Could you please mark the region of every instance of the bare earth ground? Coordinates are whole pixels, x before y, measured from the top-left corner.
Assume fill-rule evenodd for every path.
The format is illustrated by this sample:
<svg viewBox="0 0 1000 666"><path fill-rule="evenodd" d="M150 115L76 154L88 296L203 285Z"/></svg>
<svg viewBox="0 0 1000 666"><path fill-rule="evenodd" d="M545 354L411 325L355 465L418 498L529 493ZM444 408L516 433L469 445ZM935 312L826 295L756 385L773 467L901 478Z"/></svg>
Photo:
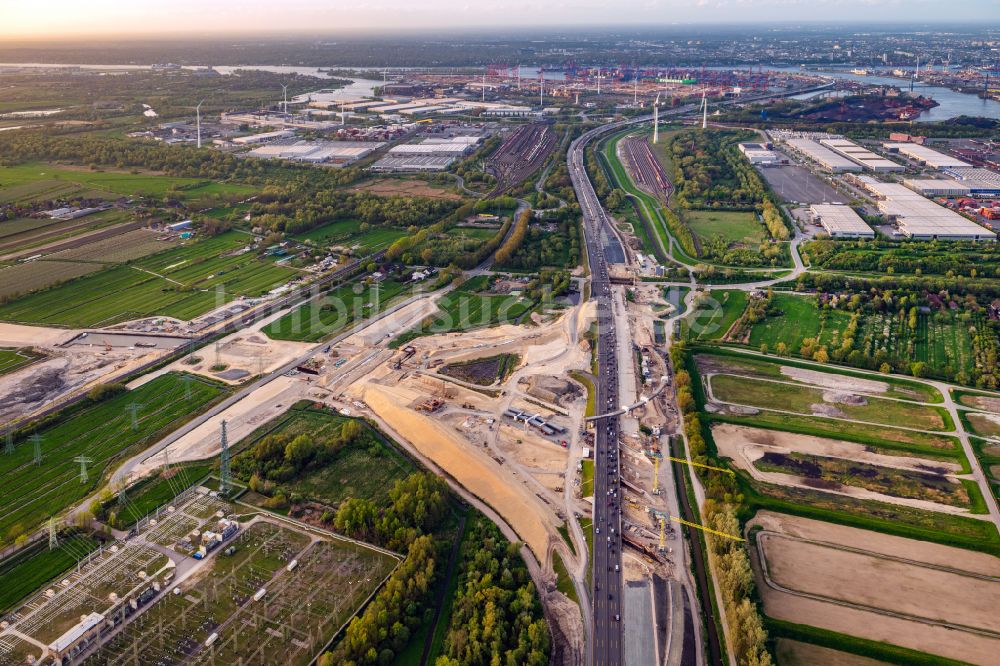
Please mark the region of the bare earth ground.
<svg viewBox="0 0 1000 666"><path fill-rule="evenodd" d="M153 357L164 354L164 350L137 348L130 350L115 348L109 351L85 345L58 346L76 336L80 331L72 330L0 323L0 347L31 347L46 353L46 358L13 372L0 376L0 423L20 419L52 405L59 400L83 393L112 375L118 376Z"/></svg>
<svg viewBox="0 0 1000 666"><path fill-rule="evenodd" d="M391 179L383 178L374 180L349 188L355 191L364 191L385 196L417 196L441 199L457 200L463 198L458 194L417 179Z"/></svg>
<svg viewBox="0 0 1000 666"><path fill-rule="evenodd" d="M856 486L842 485L836 490L815 487L804 482L803 477L785 473L760 471L753 463L769 451L787 452L796 451L816 455L848 459L888 467L926 471L928 467L944 467L957 471L957 465L903 456L889 456L867 452L864 446L842 441L783 432L764 430L728 424L720 424L713 427L713 436L716 441L720 454L733 460L734 464L750 473L757 480L787 486L805 488L816 491L874 500L944 513L961 514L976 518L989 519L988 515L972 514L969 509L931 501L893 496L872 491Z"/></svg>
<svg viewBox="0 0 1000 666"><path fill-rule="evenodd" d="M776 642L776 660L782 666L816 666L821 664L825 666L882 666L887 663L865 657L788 639L780 638Z"/></svg>
<svg viewBox="0 0 1000 666"><path fill-rule="evenodd" d="M761 526L767 531L758 535L773 583L789 589L942 622L977 628L992 636L841 605L828 600L806 598L774 588L763 579L757 547L750 549L766 613L775 618L811 625L978 664L993 664L1000 645L1000 619L995 612L1000 606L1000 557L802 518L762 511L747 526ZM843 546L864 552L838 550ZM909 561L891 560L881 556L901 558ZM798 539L815 540L823 544L809 543ZM952 569L945 572L934 566Z"/></svg>
<svg viewBox="0 0 1000 666"><path fill-rule="evenodd" d="M540 501L519 483L504 482L498 463L443 424L407 406L425 397L423 393L404 386L387 386L368 383L363 389L364 400L373 411L395 430L403 435L423 454L434 460L445 471L471 492L485 501L502 515L540 560L544 561L549 541L549 526L555 525L555 519Z"/></svg>
<svg viewBox="0 0 1000 666"><path fill-rule="evenodd" d="M885 382L842 375L836 375L784 365L780 366L781 374L791 379L816 386L849 392L883 394L888 391L888 386Z"/></svg>
<svg viewBox="0 0 1000 666"><path fill-rule="evenodd" d="M260 388L222 412L217 419L207 421L169 445L166 450L145 459L132 470L130 478L139 478L164 465L168 456L171 463L203 459L218 455L220 448L221 421L226 420L228 441L231 447L261 425L284 412L298 400L307 396L310 385L299 379L282 376Z"/></svg>
<svg viewBox="0 0 1000 666"><path fill-rule="evenodd" d="M1000 398L996 398L983 396L964 396L963 402L984 410L1000 414Z"/></svg>

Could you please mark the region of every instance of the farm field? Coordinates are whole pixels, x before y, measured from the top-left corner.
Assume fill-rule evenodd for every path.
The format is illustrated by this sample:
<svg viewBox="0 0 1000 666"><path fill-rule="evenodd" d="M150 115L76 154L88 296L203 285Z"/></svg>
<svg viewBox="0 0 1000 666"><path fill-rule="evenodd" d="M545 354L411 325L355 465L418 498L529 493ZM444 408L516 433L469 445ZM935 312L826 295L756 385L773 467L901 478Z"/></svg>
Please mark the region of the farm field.
<svg viewBox="0 0 1000 666"><path fill-rule="evenodd" d="M735 244L751 246L765 241L767 237L762 226L753 212L745 211L730 211L692 210L684 214L685 221L697 237L704 241L714 237L720 237L729 244Z"/></svg>
<svg viewBox="0 0 1000 666"><path fill-rule="evenodd" d="M746 306L747 300L747 294L740 290L721 290L709 290L707 299L700 303L697 298L694 306L696 311L688 318L682 321L682 331L687 339L699 341L712 341L722 339L735 322L742 314Z"/></svg>
<svg viewBox="0 0 1000 666"><path fill-rule="evenodd" d="M783 666L813 666L817 664L826 664L830 666L888 666L889 662L880 661L866 657L803 642L784 638L776 639L775 652L777 662Z"/></svg>
<svg viewBox="0 0 1000 666"><path fill-rule="evenodd" d="M96 263L87 263L64 261L35 261L27 263L22 263L0 269L0 297L5 298L25 294L46 288L58 282L64 282L100 271L106 266Z"/></svg>
<svg viewBox="0 0 1000 666"><path fill-rule="evenodd" d="M76 564L77 558L98 548L98 543L91 537L79 534L61 536L61 546L54 550L49 550L47 540L21 551L0 564L0 615L15 607L17 603L50 581L55 579Z"/></svg>
<svg viewBox="0 0 1000 666"><path fill-rule="evenodd" d="M74 168L36 163L0 167L0 203L84 196L91 198L115 199L119 196L145 196L162 197L170 190L180 190L182 198L190 199L209 194L252 194L253 188L245 185L221 183L198 179L169 176L162 174L108 170L94 171L84 168Z"/></svg>
<svg viewBox="0 0 1000 666"><path fill-rule="evenodd" d="M0 456L0 475L4 480L0 493L0 534L8 543L21 533L28 533L50 517L56 515L91 492L102 476L125 452L137 450L170 428L178 426L224 393L222 386L204 379L169 372L136 389L68 413L53 423L44 425L31 435L38 435L41 458L40 465L34 462L34 442L25 435L16 438L14 454ZM82 454L92 459L88 467L89 483L80 483L80 465L73 460ZM136 420L133 428L130 406L134 403Z"/></svg>
<svg viewBox="0 0 1000 666"><path fill-rule="evenodd" d="M38 360L42 356L26 349L20 349L4 348L0 347L0 375L16 371Z"/></svg>
<svg viewBox="0 0 1000 666"><path fill-rule="evenodd" d="M798 361L771 356L756 356L723 349L713 349L711 353L698 353L695 358L697 366L702 373L738 374L761 379L773 379L838 390L849 390L854 392L894 398L915 402L942 403L943 398L938 390L932 386L897 376L862 374L850 369L833 366L803 365Z"/></svg>
<svg viewBox="0 0 1000 666"><path fill-rule="evenodd" d="M21 258L43 253L43 248L60 242L68 243L78 237L130 223L135 224L133 217L127 212L112 209L95 213L72 220L56 220L19 218L0 224L0 255L16 258Z"/></svg>
<svg viewBox="0 0 1000 666"><path fill-rule="evenodd" d="M748 529L758 529L751 557L766 616L779 620L801 624L915 650L965 662L981 664L991 663L1000 643L1000 625L989 609L1000 603L1000 560L990 555L762 510L748 524Z"/></svg>
<svg viewBox="0 0 1000 666"><path fill-rule="evenodd" d="M973 433L983 437L994 438L1000 437L1000 415L983 413L967 412L966 417L968 422L971 426Z"/></svg>
<svg viewBox="0 0 1000 666"><path fill-rule="evenodd" d="M388 279L369 287L361 282L348 282L300 306L261 329L270 339L309 342L314 342L363 320L375 313L385 309L393 301L407 292L409 285L392 279Z"/></svg>
<svg viewBox="0 0 1000 666"><path fill-rule="evenodd" d="M79 327L106 325L140 317L158 315L188 320L240 296L261 296L272 288L291 279L297 273L293 269L278 265L271 259L259 259L252 253L238 253L248 243L248 237L234 231L164 251L129 264L106 269L46 290L27 295L0 306L0 320Z"/></svg>
<svg viewBox="0 0 1000 666"><path fill-rule="evenodd" d="M955 390L954 394L958 403L965 406L998 414L1000 414L1000 395L996 394L980 393L968 391Z"/></svg>
<svg viewBox="0 0 1000 666"><path fill-rule="evenodd" d="M353 249L357 254L364 255L386 248L396 240L408 234L407 230L393 227L373 227L365 232L360 229L362 223L358 220L339 220L293 236L296 241L311 241L321 246L342 246Z"/></svg>
<svg viewBox="0 0 1000 666"><path fill-rule="evenodd" d="M59 251L46 256L45 261L50 259L70 261L95 262L114 264L132 261L175 247L175 241L157 240L160 234L148 229L136 229L107 238L84 244L78 247Z"/></svg>
<svg viewBox="0 0 1000 666"><path fill-rule="evenodd" d="M142 645L144 657L169 663L183 656L184 663L262 663L267 655L282 654L282 663L307 665L340 626L360 608L364 599L381 585L398 561L395 557L358 544L335 538L311 541L308 535L271 521L257 521L242 531L231 544L237 549L232 556L216 555L205 573L181 596L167 595L84 663L129 663L134 645ZM246 623L255 625L254 640L247 640ZM266 601L255 601L252 596L263 587ZM209 648L203 644L213 632L219 636ZM299 563L289 572L287 566L294 559ZM258 612L266 605L267 614ZM226 591L215 596L213 590Z"/></svg>
<svg viewBox="0 0 1000 666"><path fill-rule="evenodd" d="M892 426L902 424L912 428L941 431L950 430L952 426L946 418L946 414L938 408L914 404L901 401L859 396L848 393L836 393L820 389L732 375L718 374L708 378L708 389L713 397L722 402L758 408L862 421Z"/></svg>

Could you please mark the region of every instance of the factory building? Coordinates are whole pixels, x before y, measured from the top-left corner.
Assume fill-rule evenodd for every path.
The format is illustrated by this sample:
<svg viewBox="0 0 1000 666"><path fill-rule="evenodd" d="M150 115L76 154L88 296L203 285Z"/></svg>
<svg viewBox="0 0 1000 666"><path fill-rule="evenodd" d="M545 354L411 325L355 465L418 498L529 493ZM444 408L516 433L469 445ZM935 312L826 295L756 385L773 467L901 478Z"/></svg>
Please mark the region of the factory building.
<svg viewBox="0 0 1000 666"><path fill-rule="evenodd" d="M857 176L854 180L870 193L876 201L878 208L888 222L895 223L902 234L910 238L929 240L996 240L996 234L962 216L954 211L939 205L908 188L898 184L881 182L867 176Z"/></svg>
<svg viewBox="0 0 1000 666"><path fill-rule="evenodd" d="M946 168L945 173L955 178L968 187L970 195L980 197L993 197L1000 196L1000 175L990 169L965 167Z"/></svg>
<svg viewBox="0 0 1000 666"><path fill-rule="evenodd" d="M876 154L867 149L862 147L847 139L836 138L820 139L820 144L860 165L865 169L878 173L898 172L905 171L903 166Z"/></svg>
<svg viewBox="0 0 1000 666"><path fill-rule="evenodd" d="M968 163L953 157L944 154L922 145L911 143L886 142L882 145L890 152L897 152L922 165L941 170L951 168L970 167Z"/></svg>
<svg viewBox="0 0 1000 666"><path fill-rule="evenodd" d="M776 164L780 161L778 155L765 144L757 143L739 143L738 147L740 151L752 165L771 165Z"/></svg>
<svg viewBox="0 0 1000 666"><path fill-rule="evenodd" d="M247 153L249 157L282 159L290 161L318 164L346 165L363 158L386 144L382 142L325 141L313 141L299 140L297 141L281 141L258 147Z"/></svg>
<svg viewBox="0 0 1000 666"><path fill-rule="evenodd" d="M832 173L861 172L862 166L830 150L811 139L801 138L790 138L785 142L791 149L828 171Z"/></svg>
<svg viewBox="0 0 1000 666"><path fill-rule="evenodd" d="M814 220L819 223L832 238L874 238L875 233L851 207L846 205L826 204L816 204L811 206L810 211Z"/></svg>
<svg viewBox="0 0 1000 666"><path fill-rule="evenodd" d="M903 181L903 185L920 194L926 197L932 197L936 196L945 197L964 197L970 195L970 190L968 186L953 179L907 179Z"/></svg>
<svg viewBox="0 0 1000 666"><path fill-rule="evenodd" d="M480 135L470 135L460 134L449 136L429 136L419 142L400 145L391 148L385 156L369 168L376 172L388 172L411 171L428 172L444 170L455 160L472 152L482 139Z"/></svg>
<svg viewBox="0 0 1000 666"><path fill-rule="evenodd" d="M233 138L232 143L236 145L249 145L290 138L296 136L293 130L279 130L277 131L268 132Z"/></svg>

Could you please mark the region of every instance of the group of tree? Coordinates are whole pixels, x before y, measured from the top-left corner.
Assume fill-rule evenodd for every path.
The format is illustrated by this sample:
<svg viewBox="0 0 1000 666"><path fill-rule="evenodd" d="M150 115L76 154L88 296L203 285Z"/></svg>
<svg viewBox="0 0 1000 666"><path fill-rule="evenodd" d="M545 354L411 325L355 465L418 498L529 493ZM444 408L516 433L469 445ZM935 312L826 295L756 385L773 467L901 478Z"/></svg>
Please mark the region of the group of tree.
<svg viewBox="0 0 1000 666"><path fill-rule="evenodd" d="M953 278L961 276L972 278L1000 278L1000 247L995 243L948 241L929 241L891 240L878 238L871 240L843 240L824 239L809 242L802 248L804 256L808 256L811 265L830 270L868 272L905 275L937 275Z"/></svg>
<svg viewBox="0 0 1000 666"><path fill-rule="evenodd" d="M518 217L515 223L514 228L510 235L500 246L495 253L494 260L497 265L506 265L521 246L527 236L529 225L532 217L532 213L530 209L525 209Z"/></svg>
<svg viewBox="0 0 1000 666"><path fill-rule="evenodd" d="M358 420L346 420L334 434L321 437L313 433L290 434L280 432L264 436L247 450L233 459L232 470L237 477L246 481L252 489L271 498L275 504L286 504L293 495L281 486L309 470L321 467L334 461L339 453L348 446L372 443L374 435Z"/></svg>
<svg viewBox="0 0 1000 666"><path fill-rule="evenodd" d="M558 231L547 231L538 224L530 225L526 241L501 265L499 251L496 262L498 267L525 270L533 270L543 267L572 267L579 263L580 250L579 225L575 220L565 220L558 224Z"/></svg>
<svg viewBox="0 0 1000 666"><path fill-rule="evenodd" d="M459 563L459 577L444 646L444 654L436 660L436 666L543 666L549 663L550 637L536 591L519 552L519 544L508 542L493 523L482 517L472 518L464 538Z"/></svg>
<svg viewBox="0 0 1000 666"><path fill-rule="evenodd" d="M449 493L447 485L439 476L426 472L416 472L403 479L396 481L388 494L388 504L384 505L369 498L350 498L341 503L333 519L333 525L339 532L355 538L376 543L391 549L401 549L420 535L431 533L440 523L446 512Z"/></svg>

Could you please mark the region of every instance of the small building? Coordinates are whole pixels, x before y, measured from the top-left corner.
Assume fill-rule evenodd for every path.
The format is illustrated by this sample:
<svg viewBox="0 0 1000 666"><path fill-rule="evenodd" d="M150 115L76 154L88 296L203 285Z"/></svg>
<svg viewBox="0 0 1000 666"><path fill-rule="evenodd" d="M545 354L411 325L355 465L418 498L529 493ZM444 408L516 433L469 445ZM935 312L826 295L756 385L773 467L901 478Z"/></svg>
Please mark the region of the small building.
<svg viewBox="0 0 1000 666"><path fill-rule="evenodd" d="M740 151L748 160L752 164L759 165L767 165L776 164L780 161L778 156L768 145L760 143L739 143L738 147Z"/></svg>
<svg viewBox="0 0 1000 666"><path fill-rule="evenodd" d="M88 648L98 636L105 618L101 613L91 612L90 614L83 616L79 622L50 644L48 648L54 659L57 666L72 663L79 654Z"/></svg>

